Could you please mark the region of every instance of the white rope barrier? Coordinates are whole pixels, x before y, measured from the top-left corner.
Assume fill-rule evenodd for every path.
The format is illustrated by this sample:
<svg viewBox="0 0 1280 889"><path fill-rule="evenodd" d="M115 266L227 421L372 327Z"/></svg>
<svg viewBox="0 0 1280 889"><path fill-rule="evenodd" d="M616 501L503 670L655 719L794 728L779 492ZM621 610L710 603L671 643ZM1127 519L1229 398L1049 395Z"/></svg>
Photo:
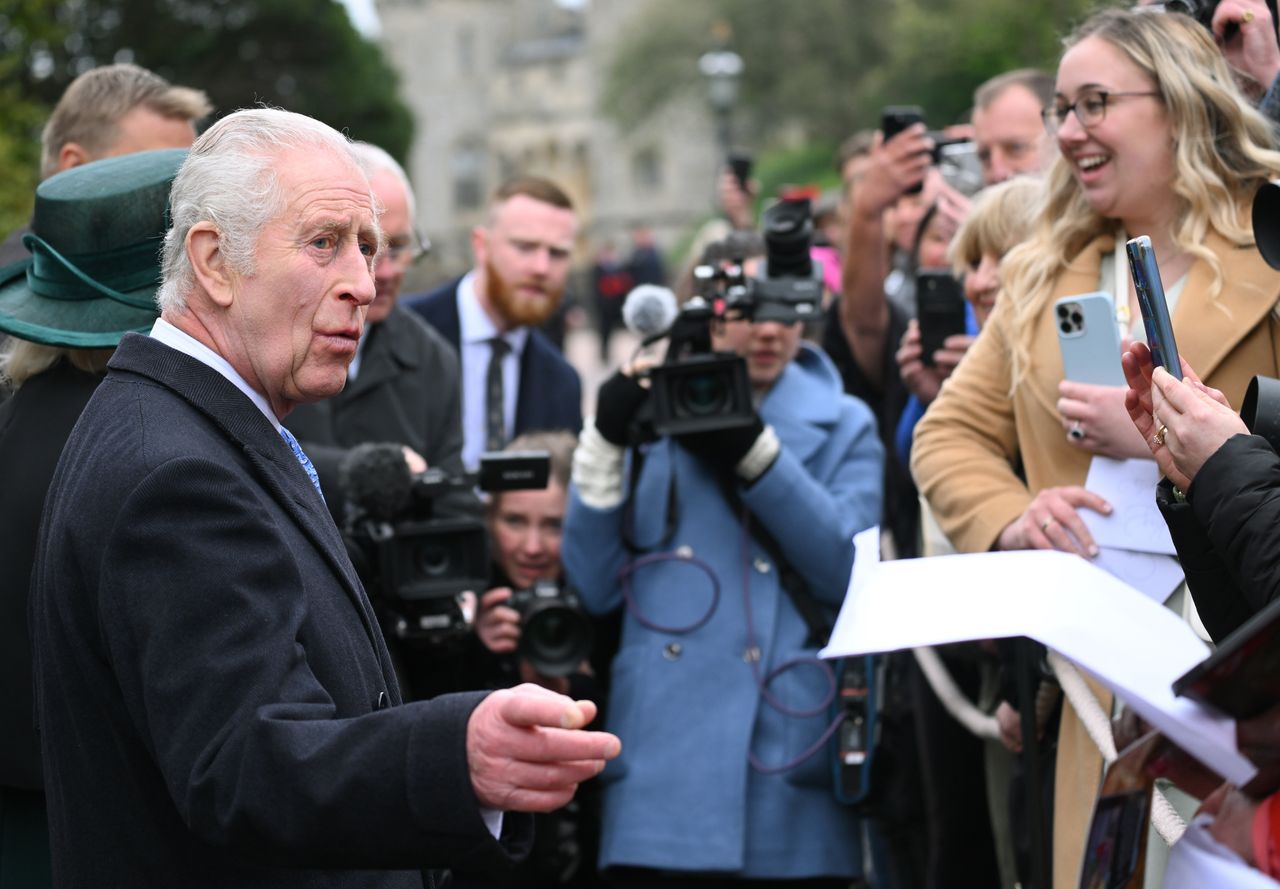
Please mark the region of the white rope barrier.
<svg viewBox="0 0 1280 889"><path fill-rule="evenodd" d="M959 722L971 733L980 738L998 740L1000 736L999 727L996 718L983 712L972 703L957 686L936 650L930 647L913 648L914 656L931 688L949 714Z"/></svg>
<svg viewBox="0 0 1280 889"><path fill-rule="evenodd" d="M1053 650L1048 650L1046 659L1089 735L1103 756L1106 765L1110 765L1118 756L1109 718L1075 666ZM1152 826L1167 845L1173 846L1186 830L1187 825L1162 792L1157 789L1153 792L1151 815Z"/></svg>

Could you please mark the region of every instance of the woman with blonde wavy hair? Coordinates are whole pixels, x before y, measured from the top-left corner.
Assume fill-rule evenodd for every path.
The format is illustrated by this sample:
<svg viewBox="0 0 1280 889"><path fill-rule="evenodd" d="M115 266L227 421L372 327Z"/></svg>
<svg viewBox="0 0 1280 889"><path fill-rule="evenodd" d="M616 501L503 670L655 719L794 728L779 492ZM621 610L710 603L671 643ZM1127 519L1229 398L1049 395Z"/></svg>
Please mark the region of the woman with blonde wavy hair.
<svg viewBox="0 0 1280 889"><path fill-rule="evenodd" d="M1143 328L1122 251L1125 238L1149 235L1160 263L1180 352L1238 407L1252 374L1280 374L1280 322L1276 315L1280 276L1265 264L1253 243L1249 210L1255 188L1280 172L1269 123L1243 98L1209 33L1187 16L1143 10L1110 9L1092 16L1068 38L1059 66L1054 104L1045 110L1046 125L1059 147L1032 237L1005 256L1000 297L990 321L916 430L911 469L943 531L960 551L1056 549L1091 557L1098 553L1079 510L1111 511L1110 504L1082 487L1093 455L1150 458L1123 407L1124 386L1095 386L1064 381L1052 305L1059 298L1102 290L1111 293L1124 337L1142 340ZM1066 713L1060 735L1055 812L1054 885L1075 885L1100 761L1071 711Z"/></svg>

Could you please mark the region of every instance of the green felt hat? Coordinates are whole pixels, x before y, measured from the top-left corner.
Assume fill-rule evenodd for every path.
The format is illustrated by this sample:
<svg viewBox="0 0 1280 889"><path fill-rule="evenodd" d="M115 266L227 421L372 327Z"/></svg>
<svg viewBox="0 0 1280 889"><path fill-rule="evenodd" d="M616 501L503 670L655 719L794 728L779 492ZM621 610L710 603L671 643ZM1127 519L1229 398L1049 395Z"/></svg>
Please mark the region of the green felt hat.
<svg viewBox="0 0 1280 889"><path fill-rule="evenodd" d="M154 298L161 279L160 253L168 222L168 201L171 184L188 151L184 149L167 149L113 157L69 169L42 182L37 189L31 231L22 238L32 257L0 269L0 330L35 343L74 348L113 348L127 331L148 331L159 313Z"/></svg>

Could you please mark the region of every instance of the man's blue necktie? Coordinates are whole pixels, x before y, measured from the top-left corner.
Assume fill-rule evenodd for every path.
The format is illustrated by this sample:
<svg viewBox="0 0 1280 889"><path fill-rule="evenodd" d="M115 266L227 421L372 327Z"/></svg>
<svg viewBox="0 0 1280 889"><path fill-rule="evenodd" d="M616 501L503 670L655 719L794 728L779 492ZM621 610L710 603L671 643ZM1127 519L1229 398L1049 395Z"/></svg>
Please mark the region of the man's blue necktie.
<svg viewBox="0 0 1280 889"><path fill-rule="evenodd" d="M317 473L313 465L302 449L296 438L286 429L286 428L280 427L280 434L292 451L294 455L305 471L311 482L324 501L323 495Z"/></svg>

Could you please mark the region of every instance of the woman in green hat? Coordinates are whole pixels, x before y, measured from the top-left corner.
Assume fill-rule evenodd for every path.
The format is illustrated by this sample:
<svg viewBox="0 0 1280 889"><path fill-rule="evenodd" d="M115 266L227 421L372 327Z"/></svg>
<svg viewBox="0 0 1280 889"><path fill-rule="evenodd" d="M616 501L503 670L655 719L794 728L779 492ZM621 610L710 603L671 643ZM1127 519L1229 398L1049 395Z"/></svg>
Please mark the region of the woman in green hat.
<svg viewBox="0 0 1280 889"><path fill-rule="evenodd" d="M31 645L27 630L27 599L38 528L46 494L68 434L105 373L110 356L125 331L148 331L158 314L153 297L160 280L159 252L167 226L168 190L187 151L175 149L124 155L80 166L46 179L37 190L32 226L24 241L32 256L0 270L0 330L11 336L0 359L0 372L16 392L0 406L0 573L0 726L0 849L5 857L0 874L24 886L49 885L51 880L39 746L33 722Z"/></svg>

